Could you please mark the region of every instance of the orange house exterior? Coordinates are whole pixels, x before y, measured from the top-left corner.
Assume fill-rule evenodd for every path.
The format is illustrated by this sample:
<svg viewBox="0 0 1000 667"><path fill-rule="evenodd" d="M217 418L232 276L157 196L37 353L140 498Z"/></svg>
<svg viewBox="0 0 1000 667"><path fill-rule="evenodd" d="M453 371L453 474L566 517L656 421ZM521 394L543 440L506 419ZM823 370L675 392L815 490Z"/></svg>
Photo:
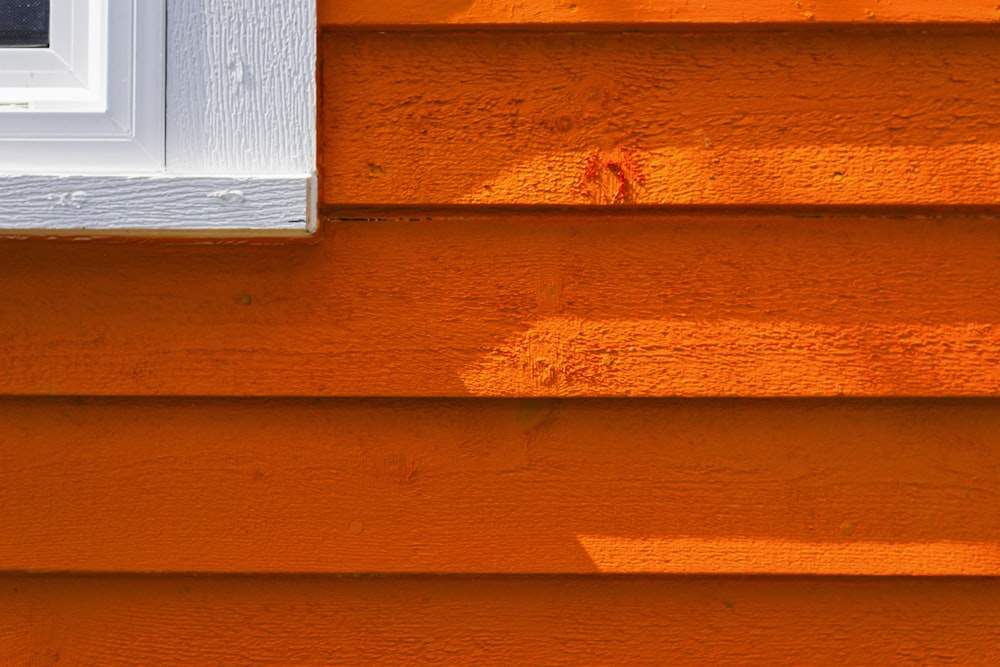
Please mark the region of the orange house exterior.
<svg viewBox="0 0 1000 667"><path fill-rule="evenodd" d="M0 665L411 664L989 664L1000 662L1000 225L1000 50L995 3L930 0L747 2L320 0L319 54L320 233L308 239L3 238L0 254Z"/></svg>

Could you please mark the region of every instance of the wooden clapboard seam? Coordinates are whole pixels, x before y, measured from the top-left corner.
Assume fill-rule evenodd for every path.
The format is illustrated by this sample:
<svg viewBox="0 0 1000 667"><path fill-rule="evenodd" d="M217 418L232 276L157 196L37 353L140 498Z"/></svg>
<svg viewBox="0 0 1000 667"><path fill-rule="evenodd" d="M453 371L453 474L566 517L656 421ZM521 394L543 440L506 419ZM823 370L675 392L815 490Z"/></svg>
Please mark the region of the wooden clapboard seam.
<svg viewBox="0 0 1000 667"><path fill-rule="evenodd" d="M911 219L916 220L985 220L1000 221L1000 205L994 204L669 204L642 205L534 204L349 204L326 204L320 208L319 234L308 238L313 243L324 240L324 230L336 230L339 223L413 223L479 221L489 217L500 219L536 217L554 219L571 216L589 220L628 220L658 217L664 220L701 218L724 229L727 221L752 217L791 220L812 220L819 224L825 221L850 220L874 222ZM301 244L305 239L280 239L251 237L231 239L234 245L258 242L273 244ZM97 242L142 243L155 240L142 237L94 237ZM16 240L39 242L36 236L25 236ZM212 240L202 241L202 245L213 244Z"/></svg>

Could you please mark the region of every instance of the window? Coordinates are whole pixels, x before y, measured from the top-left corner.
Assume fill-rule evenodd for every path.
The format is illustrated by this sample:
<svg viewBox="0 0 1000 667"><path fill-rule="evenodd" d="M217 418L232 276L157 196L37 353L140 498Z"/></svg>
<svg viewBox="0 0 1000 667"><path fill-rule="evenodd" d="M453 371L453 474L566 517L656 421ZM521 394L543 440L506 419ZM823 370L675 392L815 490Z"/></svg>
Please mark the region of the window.
<svg viewBox="0 0 1000 667"><path fill-rule="evenodd" d="M49 47L49 0L5 0L0 6L0 48L16 48Z"/></svg>
<svg viewBox="0 0 1000 667"><path fill-rule="evenodd" d="M313 231L315 224L315 0L296 0L268 3L244 0L21 0L25 19L3 24L29 26L8 31L11 45L0 49L0 231L113 231L123 233L176 230L186 233L223 230L281 234ZM48 10L45 46L41 41L38 4Z"/></svg>
<svg viewBox="0 0 1000 667"><path fill-rule="evenodd" d="M5 173L51 173L58 170L77 173L156 172L164 167L164 82L165 20L163 0L47 0L51 7L47 48L9 48L0 50L0 169Z"/></svg>

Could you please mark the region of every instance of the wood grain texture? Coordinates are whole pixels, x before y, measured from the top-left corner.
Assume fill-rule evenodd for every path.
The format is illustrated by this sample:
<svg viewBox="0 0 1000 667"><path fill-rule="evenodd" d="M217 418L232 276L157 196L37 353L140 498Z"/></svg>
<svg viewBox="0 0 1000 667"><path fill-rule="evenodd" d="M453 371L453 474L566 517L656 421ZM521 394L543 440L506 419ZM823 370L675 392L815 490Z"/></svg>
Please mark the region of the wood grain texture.
<svg viewBox="0 0 1000 667"><path fill-rule="evenodd" d="M707 0L703 2L680 0L524 0L517 1L471 0L318 0L319 22L325 26L391 26L504 24L531 25L598 23L623 24L636 27L677 24L713 24L808 23L890 23L995 22L1000 20L1000 13L995 2L984 0L898 0L891 2L854 0L847 2L840 0Z"/></svg>
<svg viewBox="0 0 1000 667"><path fill-rule="evenodd" d="M992 31L794 31L712 33L322 32L320 125L322 197L327 204L826 204L993 204L1000 200L1000 78L1000 55Z"/></svg>
<svg viewBox="0 0 1000 667"><path fill-rule="evenodd" d="M198 665L215 664L269 665L412 664L444 665L717 664L991 664L1000 659L998 649L1000 585L996 580L859 579L603 578L359 578L3 576L0 585L0 661L13 665L83 664L108 666L144 664Z"/></svg>
<svg viewBox="0 0 1000 667"><path fill-rule="evenodd" d="M15 203L0 210L0 234L7 235L29 232L69 231L74 233L103 232L146 234L167 231L197 232L207 230L238 232L307 233L316 229L315 194L316 180L309 176L265 177L79 176L0 176L0 201Z"/></svg>
<svg viewBox="0 0 1000 667"><path fill-rule="evenodd" d="M315 120L316 0L231 0L206 2L171 0L168 6L167 169L172 173L238 176L268 174L311 175L315 168Z"/></svg>
<svg viewBox="0 0 1000 667"><path fill-rule="evenodd" d="M0 405L0 545L0 570L135 572L466 573L735 572L741 561L752 573L1000 575L1000 444L1000 410L995 400L647 400L267 399L5 399ZM671 544L685 553L668 563Z"/></svg>
<svg viewBox="0 0 1000 667"><path fill-rule="evenodd" d="M800 217L711 211L696 214L620 211L613 213L422 212L386 220L330 221L323 242L305 246L194 246L16 241L0 242L0 393L33 395L444 396L479 395L531 396L996 395L1000 386L1000 239L995 218L969 215Z"/></svg>

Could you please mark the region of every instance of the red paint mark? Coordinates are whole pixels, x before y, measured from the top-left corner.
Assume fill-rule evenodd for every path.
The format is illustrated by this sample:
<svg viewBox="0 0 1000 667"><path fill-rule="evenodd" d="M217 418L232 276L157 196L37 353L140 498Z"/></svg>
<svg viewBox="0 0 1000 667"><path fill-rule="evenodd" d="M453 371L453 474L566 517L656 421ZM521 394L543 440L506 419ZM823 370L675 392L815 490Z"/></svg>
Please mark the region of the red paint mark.
<svg viewBox="0 0 1000 667"><path fill-rule="evenodd" d="M582 194L595 204L635 204L638 200L638 191L644 186L646 181L642 163L633 147L621 147L609 152L594 151L588 158L579 184Z"/></svg>

